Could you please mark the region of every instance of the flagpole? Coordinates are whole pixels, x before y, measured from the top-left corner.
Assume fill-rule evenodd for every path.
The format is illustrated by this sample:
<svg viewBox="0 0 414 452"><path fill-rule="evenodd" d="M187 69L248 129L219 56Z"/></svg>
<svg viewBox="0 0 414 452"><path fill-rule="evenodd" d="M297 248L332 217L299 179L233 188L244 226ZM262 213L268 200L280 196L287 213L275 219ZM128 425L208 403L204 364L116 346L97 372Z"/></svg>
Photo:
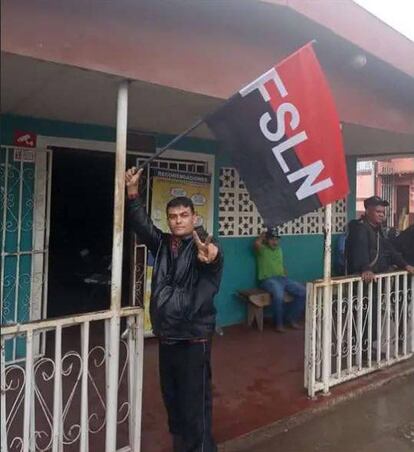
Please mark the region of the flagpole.
<svg viewBox="0 0 414 452"><path fill-rule="evenodd" d="M181 139L190 133L199 126L205 121L205 118L201 118L196 121L190 127L180 134L178 135L164 146L160 149L153 155L142 163L139 167L139 169L143 168L153 161L155 159L158 157L173 145Z"/></svg>

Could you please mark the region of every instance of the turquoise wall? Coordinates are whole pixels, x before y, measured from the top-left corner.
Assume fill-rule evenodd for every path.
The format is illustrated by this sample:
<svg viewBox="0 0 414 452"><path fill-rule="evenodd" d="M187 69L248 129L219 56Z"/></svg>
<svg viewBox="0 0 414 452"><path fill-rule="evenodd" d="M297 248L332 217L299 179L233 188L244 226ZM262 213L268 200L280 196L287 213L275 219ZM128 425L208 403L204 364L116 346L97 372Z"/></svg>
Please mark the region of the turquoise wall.
<svg viewBox="0 0 414 452"><path fill-rule="evenodd" d="M253 252L253 246L254 238L230 238L221 240L225 258L224 274L219 296L217 300L218 316L218 323L224 326L245 321L246 316L246 306L235 294L237 290L256 287L256 273L255 258ZM282 236L281 245L284 251L285 264L289 277L304 282L322 277L323 271L323 240L321 235Z"/></svg>
<svg viewBox="0 0 414 452"><path fill-rule="evenodd" d="M0 132L1 144L9 145L13 144L14 134L15 130L22 131L27 131L35 133L39 135L84 139L103 141L115 141L115 129L107 127L92 125L87 125L49 120L45 119L36 119L28 117L24 117L11 115L0 115Z"/></svg>
<svg viewBox="0 0 414 452"><path fill-rule="evenodd" d="M223 326L244 322L246 315L246 306L235 296L235 292L239 289L254 287L256 283L254 256L252 252L253 238L221 238L220 243L224 252L225 260L223 279L220 292L216 299L216 304L218 312L218 323ZM1 144L12 144L14 130L30 131L42 135L58 136L83 139L113 141L115 136L114 128L78 124L13 116L2 116L1 121ZM303 282L322 277L323 271L323 237L319 235L284 236L280 242L284 250L285 262L289 275L293 278ZM219 181L218 180L219 168L223 166L232 166L226 155L218 150L216 142L194 138L184 138L174 145L175 149L214 154L216 158L215 196L218 200ZM353 218L355 214L355 197L356 159L349 159L347 163L350 181L351 193L348 210L349 218ZM173 137L155 134L158 146L163 146ZM215 218L218 219L218 202L215 202ZM214 233L217 237L218 222L216 221L214 227ZM335 248L336 237L334 237L333 248Z"/></svg>

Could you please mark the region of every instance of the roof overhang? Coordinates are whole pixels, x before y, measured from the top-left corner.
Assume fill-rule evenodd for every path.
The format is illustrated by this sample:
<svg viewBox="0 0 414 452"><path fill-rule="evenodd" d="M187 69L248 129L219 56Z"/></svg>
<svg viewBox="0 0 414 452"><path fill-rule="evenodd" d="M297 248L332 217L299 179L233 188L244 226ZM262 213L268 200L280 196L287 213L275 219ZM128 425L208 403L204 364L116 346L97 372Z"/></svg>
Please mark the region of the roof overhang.
<svg viewBox="0 0 414 452"><path fill-rule="evenodd" d="M107 74L15 55L2 53L1 76L1 113L68 122L114 127L116 120L116 105L118 85L123 78ZM210 112L223 101L219 99L139 81L131 81L129 87L128 126L131 130L172 134L176 134L186 129L198 118ZM195 133L197 137L212 138L206 126L200 126Z"/></svg>
<svg viewBox="0 0 414 452"><path fill-rule="evenodd" d="M414 42L409 39L351 0L334 1L330 0L307 1L299 0L260 0L264 3L268 3L279 6L284 6L300 14L323 27L331 31L336 35L353 44L409 76L414 78Z"/></svg>
<svg viewBox="0 0 414 452"><path fill-rule="evenodd" d="M1 90L2 114L8 114L76 123L114 127L116 119L116 102L118 85L122 78L112 75L5 53L2 53L1 76ZM178 134L185 130L199 118L211 112L221 104L224 100L140 81L131 81L129 92L129 104L128 127L132 131L152 132L170 134ZM343 132L346 154L361 157L376 155L404 155L414 153L414 135L390 132L343 122ZM202 138L213 138L206 126L201 126L191 135Z"/></svg>
<svg viewBox="0 0 414 452"><path fill-rule="evenodd" d="M379 158L393 157L414 156L414 135L410 134L394 133L389 131L356 125L354 124L342 123L342 131L346 154L350 156L362 157Z"/></svg>

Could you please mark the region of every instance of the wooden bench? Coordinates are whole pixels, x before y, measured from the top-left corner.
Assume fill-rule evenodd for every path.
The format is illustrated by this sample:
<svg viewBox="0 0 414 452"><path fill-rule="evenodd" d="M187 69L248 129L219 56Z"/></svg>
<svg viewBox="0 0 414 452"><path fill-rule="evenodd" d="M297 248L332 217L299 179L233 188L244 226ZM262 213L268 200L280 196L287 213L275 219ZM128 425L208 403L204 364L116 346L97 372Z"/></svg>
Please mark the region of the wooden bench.
<svg viewBox="0 0 414 452"><path fill-rule="evenodd" d="M267 292L263 290L258 288L251 289L241 290L237 292L240 298L241 298L248 303L247 310L247 325L252 326L255 320L259 331L263 331L263 308L271 304L271 295ZM285 302L289 302L293 299L289 294L285 293L284 300Z"/></svg>
<svg viewBox="0 0 414 452"><path fill-rule="evenodd" d="M255 320L259 331L263 331L263 308L271 304L271 297L269 293L261 289L256 288L254 289L250 289L238 291L238 295L248 303L247 310L247 322L248 326L252 326L252 325Z"/></svg>

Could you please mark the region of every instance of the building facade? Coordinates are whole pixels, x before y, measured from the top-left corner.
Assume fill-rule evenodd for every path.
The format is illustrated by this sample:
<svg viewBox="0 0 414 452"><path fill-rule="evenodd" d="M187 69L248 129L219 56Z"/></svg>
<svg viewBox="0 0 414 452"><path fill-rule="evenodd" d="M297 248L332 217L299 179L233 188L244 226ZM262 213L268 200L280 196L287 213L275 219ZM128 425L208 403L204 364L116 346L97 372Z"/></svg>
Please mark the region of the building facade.
<svg viewBox="0 0 414 452"><path fill-rule="evenodd" d="M46 412L56 446L68 440L58 426L62 413L62 378L68 370L62 362L62 333L74 324L81 328L67 343L81 345L73 356L106 369L107 384L102 386L108 402L104 407L107 451L116 449L119 337L124 338L130 367L121 367L121 375L128 374L128 394L135 399L129 406L129 444L139 444L143 346L137 331L142 332L141 313L128 307L145 303L151 260L126 229L123 245L123 281L111 286L110 258L113 248L113 233L119 225L113 219L121 210L115 188L116 165L120 88L128 82L127 167L141 162L283 58L314 39L316 53L330 85L340 118L350 184L350 195L333 206L334 249L337 235L356 213L356 160L412 155L414 147L414 44L350 1L231 0L224 2L192 2L147 0L44 2L2 1L1 54L1 151L0 162L2 241L1 267L2 339L6 344L2 364L25 359L30 372L25 389L15 396L25 400L22 441L26 450L35 430L31 414L34 387L29 383L37 371L44 377L35 358L44 355L52 330L55 361L53 374L54 408ZM223 279L216 303L220 327L245 322L246 306L236 295L237 290L256 287L256 272L252 244L264 225L230 159L203 125L155 160L146 178L145 201L154 220L162 221L163 186L155 178L158 170L205 180L202 191L205 226L217 236L225 256ZM292 278L306 283L322 277L324 240L322 209L280 226L287 270ZM82 370L77 381L82 383L82 408L77 439L87 451L88 373ZM109 302L120 294L121 285L123 294L116 308ZM89 325L102 320L106 326L95 330ZM105 331L104 345L96 346L100 332ZM107 358L89 358L93 350ZM383 40L380 47L376 38L381 34Z"/></svg>

